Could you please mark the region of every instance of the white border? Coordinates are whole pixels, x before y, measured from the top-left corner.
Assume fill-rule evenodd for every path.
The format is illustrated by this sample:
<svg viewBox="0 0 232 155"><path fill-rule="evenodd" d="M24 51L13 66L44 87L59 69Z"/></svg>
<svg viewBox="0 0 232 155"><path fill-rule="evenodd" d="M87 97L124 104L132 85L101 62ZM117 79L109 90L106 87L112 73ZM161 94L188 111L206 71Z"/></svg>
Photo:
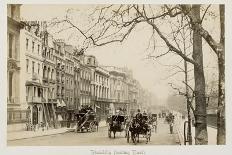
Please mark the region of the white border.
<svg viewBox="0 0 232 155"><path fill-rule="evenodd" d="M35 155L39 154L60 155L66 154L67 155L86 155L91 154L91 150L105 150L112 151L120 149L121 150L135 150L139 151L141 150L145 151L146 155L155 154L183 154L187 155L196 154L207 154L211 155L215 154L229 154L231 148L232 133L231 135L232 123L228 120L232 120L232 114L231 116L232 108L232 95L231 82L232 76L231 72L232 64L232 53L231 49L232 39L232 16L231 12L232 10L232 3L228 0L188 0L190 1L184 0L129 0L125 1L121 0L84 0L80 1L68 0L42 0L38 1L26 0L1 0L0 5L1 14L0 15L0 49L1 53L0 60L1 65L0 66L0 95L1 93L0 102L0 154L5 155L9 155L20 154L27 155L31 154ZM7 125L6 118L6 85L7 81L6 76L6 48L7 42L6 38L7 34L6 15L6 3L14 3L37 4L74 4L72 3L87 4L118 3L146 3L161 4L165 3L169 4L178 3L197 3L202 4L209 3L214 4L225 3L226 5L226 60L226 111L227 141L227 145L223 146L157 146L93 146L59 147L61 146L53 147L6 147L6 129Z"/></svg>

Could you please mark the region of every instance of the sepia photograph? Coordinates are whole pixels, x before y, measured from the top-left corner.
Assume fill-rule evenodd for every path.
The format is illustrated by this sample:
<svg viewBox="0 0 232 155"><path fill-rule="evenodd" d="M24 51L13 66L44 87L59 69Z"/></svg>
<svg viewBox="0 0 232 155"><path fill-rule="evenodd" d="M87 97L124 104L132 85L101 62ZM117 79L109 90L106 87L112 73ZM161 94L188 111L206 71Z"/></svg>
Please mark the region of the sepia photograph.
<svg viewBox="0 0 232 155"><path fill-rule="evenodd" d="M6 117L7 121L6 132L6 147L26 146L155 146L223 145L227 145L225 85L225 28L225 3L184 4L140 4L113 4L108 3L95 4L84 3L76 4L62 4L58 3L46 4L9 3L5 5L7 13L4 18L7 16L7 34L6 57L7 69L6 92L7 96ZM96 155L104 154L115 155L145 155L145 152L111 152L103 149L98 152L93 150L89 153Z"/></svg>

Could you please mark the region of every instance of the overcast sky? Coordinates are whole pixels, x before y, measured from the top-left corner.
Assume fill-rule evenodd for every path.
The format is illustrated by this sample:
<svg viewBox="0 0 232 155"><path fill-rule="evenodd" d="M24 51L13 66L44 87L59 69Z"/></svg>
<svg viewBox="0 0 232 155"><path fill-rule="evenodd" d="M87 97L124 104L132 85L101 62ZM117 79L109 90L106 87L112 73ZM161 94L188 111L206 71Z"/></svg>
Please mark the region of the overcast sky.
<svg viewBox="0 0 232 155"><path fill-rule="evenodd" d="M133 31L126 41L121 44L113 44L88 50L87 54L95 55L101 65L111 65L123 67L126 66L133 70L133 74L135 79L139 80L142 86L155 94L159 100L160 103L164 103L169 94L173 94L173 91L167 83L170 82L177 83L183 80L184 75L181 73L173 78L166 79L173 71L168 67L162 65L177 64L175 63L181 60L177 55L170 54L160 59L153 61L145 59L148 53L145 49L148 47L148 43L149 37L151 33L151 29L146 25L141 24ZM21 10L21 17L26 20L50 20L53 18L59 17L63 18L66 13L66 10L71 8L79 10L81 15L83 15L83 18L79 18L78 22L87 23L84 21L88 8L94 6L81 6L75 5L22 5ZM207 80L217 73L216 64L217 60L214 54L207 45L204 45L204 62L205 66L210 67L205 69L205 75ZM74 30L58 34L53 34L57 37L66 39L67 43L75 45L76 40L69 37L72 34L78 33ZM218 38L218 31L214 27L218 27L217 23L205 23L210 31L214 36ZM166 48L159 48L160 52L161 51ZM191 64L189 68L192 68Z"/></svg>

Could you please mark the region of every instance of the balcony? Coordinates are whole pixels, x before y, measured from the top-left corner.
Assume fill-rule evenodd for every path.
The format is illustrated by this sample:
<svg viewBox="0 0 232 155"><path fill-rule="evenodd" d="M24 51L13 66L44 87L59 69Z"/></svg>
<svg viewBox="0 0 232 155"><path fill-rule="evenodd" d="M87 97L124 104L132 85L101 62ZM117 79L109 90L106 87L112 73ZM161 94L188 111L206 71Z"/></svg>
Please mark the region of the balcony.
<svg viewBox="0 0 232 155"><path fill-rule="evenodd" d="M41 103L45 101L46 100L41 97L29 96L26 98L28 103Z"/></svg>

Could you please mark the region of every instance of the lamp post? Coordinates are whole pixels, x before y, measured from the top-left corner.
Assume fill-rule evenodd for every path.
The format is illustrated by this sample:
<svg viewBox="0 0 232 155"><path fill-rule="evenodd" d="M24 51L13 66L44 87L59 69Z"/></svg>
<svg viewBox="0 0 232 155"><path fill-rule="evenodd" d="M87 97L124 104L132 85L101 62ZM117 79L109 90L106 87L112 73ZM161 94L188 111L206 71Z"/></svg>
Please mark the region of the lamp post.
<svg viewBox="0 0 232 155"><path fill-rule="evenodd" d="M188 61L184 60L184 66L185 78L186 94L187 107L188 121L187 136L188 141L189 145L192 145L192 141L191 126L191 120L190 109L190 105L191 103L189 98L189 94L188 81L188 69L187 62ZM186 54L186 51L185 38L183 38L184 40L183 39L184 50L184 54ZM184 30L183 31L184 33Z"/></svg>

